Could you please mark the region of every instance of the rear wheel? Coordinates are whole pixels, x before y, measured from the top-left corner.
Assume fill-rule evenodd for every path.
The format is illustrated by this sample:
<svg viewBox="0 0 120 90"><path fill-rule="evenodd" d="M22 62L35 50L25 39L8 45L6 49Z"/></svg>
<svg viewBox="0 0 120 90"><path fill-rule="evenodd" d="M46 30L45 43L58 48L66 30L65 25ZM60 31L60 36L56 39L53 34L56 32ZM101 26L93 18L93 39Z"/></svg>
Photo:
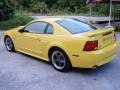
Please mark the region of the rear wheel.
<svg viewBox="0 0 120 90"><path fill-rule="evenodd" d="M15 51L14 45L12 39L8 36L6 36L4 40L5 45L8 51L13 52Z"/></svg>
<svg viewBox="0 0 120 90"><path fill-rule="evenodd" d="M68 57L66 53L62 50L57 48L58 49L53 49L50 53L50 59L53 67L57 70L62 72L69 71L70 70L72 66Z"/></svg>

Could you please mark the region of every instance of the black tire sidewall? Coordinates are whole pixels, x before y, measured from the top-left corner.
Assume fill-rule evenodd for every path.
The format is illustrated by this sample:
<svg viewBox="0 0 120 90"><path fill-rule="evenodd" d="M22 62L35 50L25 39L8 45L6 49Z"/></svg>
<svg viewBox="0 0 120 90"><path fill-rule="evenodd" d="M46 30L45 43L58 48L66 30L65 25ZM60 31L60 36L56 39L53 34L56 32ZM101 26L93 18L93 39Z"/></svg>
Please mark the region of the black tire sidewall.
<svg viewBox="0 0 120 90"><path fill-rule="evenodd" d="M52 50L50 54L50 61L53 67L57 70L61 72L66 72L70 70L71 70L72 66L69 58L66 53L62 50L57 48L57 49ZM54 51L59 51L60 52L64 55L66 63L64 68L63 69L59 69L55 67L52 61L52 56L53 52L56 52Z"/></svg>
<svg viewBox="0 0 120 90"><path fill-rule="evenodd" d="M14 52L15 50L15 49L12 39L8 36L6 36L4 40L5 45L6 49L10 52ZM9 38L11 40L12 44L12 46L11 50L8 49L6 45L6 39Z"/></svg>

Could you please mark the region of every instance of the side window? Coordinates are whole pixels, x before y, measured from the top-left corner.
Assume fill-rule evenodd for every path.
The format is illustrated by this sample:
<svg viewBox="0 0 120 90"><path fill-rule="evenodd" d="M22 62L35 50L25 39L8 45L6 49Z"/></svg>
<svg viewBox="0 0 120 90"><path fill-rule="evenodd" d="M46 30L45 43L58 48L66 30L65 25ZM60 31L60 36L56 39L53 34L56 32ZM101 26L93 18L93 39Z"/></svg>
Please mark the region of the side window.
<svg viewBox="0 0 120 90"><path fill-rule="evenodd" d="M53 34L53 30L54 32L53 27L53 26L49 24L45 32L45 34Z"/></svg>
<svg viewBox="0 0 120 90"><path fill-rule="evenodd" d="M43 22L35 22L33 23L29 24L31 25L26 26L24 30L32 33L39 33L43 34L47 25L47 23Z"/></svg>

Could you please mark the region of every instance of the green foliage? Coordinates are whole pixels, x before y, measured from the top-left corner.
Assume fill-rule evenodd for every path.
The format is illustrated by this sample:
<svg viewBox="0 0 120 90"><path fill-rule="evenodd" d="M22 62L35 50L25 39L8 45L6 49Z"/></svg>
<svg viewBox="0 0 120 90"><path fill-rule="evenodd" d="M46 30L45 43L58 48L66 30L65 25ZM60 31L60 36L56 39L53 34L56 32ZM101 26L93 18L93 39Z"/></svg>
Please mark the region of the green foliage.
<svg viewBox="0 0 120 90"><path fill-rule="evenodd" d="M114 12L112 12L114 16L113 15L114 19L120 19L120 4L116 4L116 6L115 4L112 11Z"/></svg>
<svg viewBox="0 0 120 90"><path fill-rule="evenodd" d="M89 5L86 4L86 1L88 0L0 0L0 8L6 7L9 8L15 9L19 11L21 10L22 11L37 13L46 14L52 14L52 15L56 14L60 15L58 14L82 14L80 13L85 14L89 14L89 7L90 9ZM92 5L93 9L92 15L108 15L109 9L109 4L94 4ZM120 18L120 5L115 5L114 4L113 9L115 16L117 16L117 18ZM114 9L115 8L117 9Z"/></svg>
<svg viewBox="0 0 120 90"><path fill-rule="evenodd" d="M30 7L32 8L32 12L36 13L40 12L38 13L46 13L47 11L47 5L43 2L35 2L31 4Z"/></svg>
<svg viewBox="0 0 120 90"><path fill-rule="evenodd" d="M17 16L12 19L5 21L0 22L0 29L3 30L14 28L20 26L24 25L33 20L33 18L26 16Z"/></svg>
<svg viewBox="0 0 120 90"><path fill-rule="evenodd" d="M120 32L120 27L118 26L114 28L116 29L115 30L116 32Z"/></svg>
<svg viewBox="0 0 120 90"><path fill-rule="evenodd" d="M94 12L93 13L93 14L102 15L108 15L109 13L109 5L107 4L93 4L92 6L94 7L92 8Z"/></svg>
<svg viewBox="0 0 120 90"><path fill-rule="evenodd" d="M0 0L0 9L7 9L14 10L17 4L17 1L15 0Z"/></svg>

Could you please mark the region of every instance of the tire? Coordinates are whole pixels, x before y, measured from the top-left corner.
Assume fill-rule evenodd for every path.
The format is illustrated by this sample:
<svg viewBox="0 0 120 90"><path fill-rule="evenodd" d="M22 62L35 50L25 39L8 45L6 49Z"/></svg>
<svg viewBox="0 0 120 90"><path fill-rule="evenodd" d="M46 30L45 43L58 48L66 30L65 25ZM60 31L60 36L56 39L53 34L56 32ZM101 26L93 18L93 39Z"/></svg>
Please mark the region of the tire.
<svg viewBox="0 0 120 90"><path fill-rule="evenodd" d="M70 61L66 53L62 50L58 48L56 48L51 51L50 52L50 61L53 67L57 70L61 72L65 72L71 70L72 66Z"/></svg>
<svg viewBox="0 0 120 90"><path fill-rule="evenodd" d="M15 50L15 49L12 39L8 36L6 36L4 40L5 45L7 50L10 52L14 52Z"/></svg>

